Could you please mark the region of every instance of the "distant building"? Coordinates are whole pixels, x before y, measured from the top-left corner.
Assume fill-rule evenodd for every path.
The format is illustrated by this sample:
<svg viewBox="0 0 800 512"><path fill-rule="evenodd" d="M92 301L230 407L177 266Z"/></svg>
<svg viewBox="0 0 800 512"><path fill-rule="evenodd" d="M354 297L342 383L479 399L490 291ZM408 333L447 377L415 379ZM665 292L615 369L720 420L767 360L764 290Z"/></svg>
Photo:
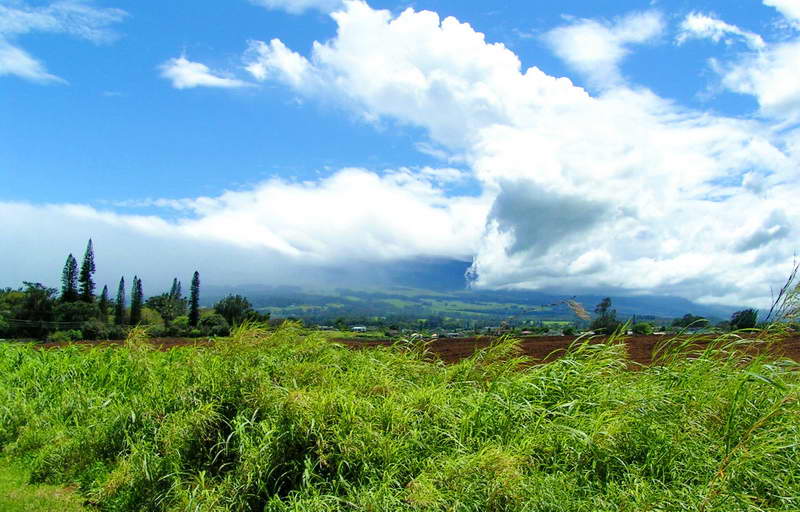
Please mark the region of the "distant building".
<svg viewBox="0 0 800 512"><path fill-rule="evenodd" d="M367 332L367 327L363 326L354 326L350 328L352 332L360 332L364 333Z"/></svg>

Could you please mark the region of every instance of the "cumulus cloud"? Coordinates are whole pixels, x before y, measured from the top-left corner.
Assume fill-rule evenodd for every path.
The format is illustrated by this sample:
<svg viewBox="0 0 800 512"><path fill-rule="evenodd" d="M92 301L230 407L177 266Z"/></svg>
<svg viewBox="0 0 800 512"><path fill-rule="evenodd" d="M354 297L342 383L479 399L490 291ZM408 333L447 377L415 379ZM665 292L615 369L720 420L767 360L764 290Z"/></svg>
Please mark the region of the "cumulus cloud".
<svg viewBox="0 0 800 512"><path fill-rule="evenodd" d="M38 32L64 34L83 39L99 44L112 41L118 36L109 27L125 18L127 14L123 10L111 8L97 8L81 0L62 0L38 7L30 6L22 2L14 2L9 5L0 5L0 75L14 75L27 80L40 83L66 83L66 81L48 72L44 64L21 48L16 42L19 37L26 34Z"/></svg>
<svg viewBox="0 0 800 512"><path fill-rule="evenodd" d="M723 41L727 44L732 44L733 40L733 36L744 40L749 47L756 49L765 48L765 41L758 35L741 29L716 18L705 14L695 12L690 14L685 18L680 27L680 31L677 37L677 41L680 45L690 39L710 39L715 42Z"/></svg>
<svg viewBox="0 0 800 512"><path fill-rule="evenodd" d="M178 58L173 58L164 63L159 67L162 77L171 81L173 87L179 89L202 87L229 88L238 88L250 86L247 82L238 79L221 76L213 72L205 65L201 63L189 61L184 55Z"/></svg>
<svg viewBox="0 0 800 512"><path fill-rule="evenodd" d="M550 30L544 38L553 51L572 68L585 76L596 86L605 87L618 84L622 79L619 65L626 55L630 53L630 45L646 43L661 35L665 27L661 14L657 11L634 12L612 22L601 22L589 19L575 20L567 25Z"/></svg>
<svg viewBox="0 0 800 512"><path fill-rule="evenodd" d="M249 0L254 4L263 6L270 9L279 9L284 10L292 14L299 14L311 9L319 10L325 12L329 12L339 8L342 4L342 0Z"/></svg>
<svg viewBox="0 0 800 512"><path fill-rule="evenodd" d="M781 235L790 224L771 232L771 243L759 243L760 223L747 232L739 230L754 219L768 219L777 203L795 204L787 199L797 192L792 173L798 161L768 127L756 121L723 117L683 108L644 89L631 89L618 80L618 65L631 44L649 41L664 30L658 13L634 13L611 24L581 20L550 33L551 41L576 68L600 65L605 86L596 97L564 78L551 77L535 67L523 70L517 56L500 44L492 44L467 24L426 11L407 10L396 16L358 1L348 1L345 10L331 14L339 28L333 40L314 43L308 58L277 40L252 46L247 58L255 79L281 82L306 96L336 101L360 114L366 121L388 118L427 129L430 145L461 156L492 200L471 269L475 285L496 288L559 288L567 290L622 288L634 292L673 293L710 302L757 300L779 276L774 263L790 257L793 249ZM602 40L610 56L588 56L578 47L571 56L567 41L579 41L587 31ZM787 206L786 219L797 218L797 207ZM761 176L757 193L753 190L756 180L745 175Z"/></svg>

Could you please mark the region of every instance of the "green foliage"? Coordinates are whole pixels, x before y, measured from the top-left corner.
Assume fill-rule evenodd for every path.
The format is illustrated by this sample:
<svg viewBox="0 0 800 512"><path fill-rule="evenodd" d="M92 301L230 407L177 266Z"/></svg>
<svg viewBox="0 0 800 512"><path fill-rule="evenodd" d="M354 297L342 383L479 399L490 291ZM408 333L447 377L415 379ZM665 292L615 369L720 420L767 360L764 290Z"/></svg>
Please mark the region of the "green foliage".
<svg viewBox="0 0 800 512"><path fill-rule="evenodd" d="M751 329L756 327L758 315L758 310L750 308L733 313L730 322L730 326L732 330L747 329Z"/></svg>
<svg viewBox="0 0 800 512"><path fill-rule="evenodd" d="M56 304L53 311L55 320L61 323L82 323L91 319L96 319L98 316L98 309L96 304L83 302L61 302Z"/></svg>
<svg viewBox="0 0 800 512"><path fill-rule="evenodd" d="M706 318L686 313L682 318L673 320L672 325L673 327L686 328L703 328L708 326L709 322Z"/></svg>
<svg viewBox="0 0 800 512"><path fill-rule="evenodd" d="M562 334L565 336L573 336L576 334L576 330L574 326L570 324L570 325L565 326L562 330Z"/></svg>
<svg viewBox="0 0 800 512"><path fill-rule="evenodd" d="M56 331L48 335L48 341L55 342L65 342L78 341L83 339L83 334L80 330L74 329L66 330Z"/></svg>
<svg viewBox="0 0 800 512"><path fill-rule="evenodd" d="M136 276L134 276L131 294L130 324L136 326L141 322L142 318L143 296L143 292L141 280Z"/></svg>
<svg viewBox="0 0 800 512"><path fill-rule="evenodd" d="M595 307L595 312L598 316L593 320L590 326L591 330L598 334L612 334L618 330L621 324L616 318L616 310L611 308L612 302L610 298L606 297Z"/></svg>
<svg viewBox="0 0 800 512"><path fill-rule="evenodd" d="M167 326L177 317L185 314L187 307L186 299L182 297L180 284L176 278L173 282L172 288L170 292L151 297L146 302L147 307L151 308L159 313L164 322Z"/></svg>
<svg viewBox="0 0 800 512"><path fill-rule="evenodd" d="M108 289L107 285L104 285L100 298L98 302L98 312L100 320L104 322L108 320L110 301Z"/></svg>
<svg viewBox="0 0 800 512"><path fill-rule="evenodd" d="M707 512L800 510L800 376L796 365L732 352L719 342L691 357L663 357L658 366L630 372L622 344L577 343L565 357L547 365L533 365L518 356L515 340L505 340L454 366L430 361L423 347L350 350L303 332L293 323L273 333L256 326L237 329L233 341L196 348L186 347L160 353L132 339L124 348L73 348L45 351L5 344L0 349L0 450L29 465L33 482L76 483L81 494L100 510L209 511L541 511L700 510Z"/></svg>
<svg viewBox="0 0 800 512"><path fill-rule="evenodd" d="M97 319L92 319L85 322L81 325L81 330L83 334L83 338L87 340L106 340L110 339L110 333L111 335L110 327L105 323Z"/></svg>
<svg viewBox="0 0 800 512"><path fill-rule="evenodd" d="M64 302L72 302L77 301L79 297L77 285L78 273L77 261L72 254L69 254L62 272L62 279L61 277L62 286L60 299Z"/></svg>
<svg viewBox="0 0 800 512"><path fill-rule="evenodd" d="M191 327L197 327L200 319L199 293L200 283L199 272L195 271L192 278L190 296L190 305L188 322Z"/></svg>
<svg viewBox="0 0 800 512"><path fill-rule="evenodd" d="M225 317L215 312L214 314L203 316L198 325L199 329L204 335L211 336L227 336L230 332L230 326Z"/></svg>
<svg viewBox="0 0 800 512"><path fill-rule="evenodd" d="M44 338L50 330L50 323L54 318L55 297L57 293L56 289L45 287L40 283L24 282L24 287L21 291L20 299L10 313L15 321L15 334L22 337L29 337Z"/></svg>
<svg viewBox="0 0 800 512"><path fill-rule="evenodd" d="M215 312L223 316L229 325L233 326L239 324L254 312L250 303L246 298L240 295L229 295L215 304L214 307Z"/></svg>
<svg viewBox="0 0 800 512"><path fill-rule="evenodd" d="M126 308L125 285L124 277L121 277L118 288L115 304L114 324L119 326L126 324Z"/></svg>
<svg viewBox="0 0 800 512"><path fill-rule="evenodd" d="M29 485L30 472L8 460L0 459L0 509L4 512L79 512L87 510L82 507L80 498L69 489L58 486Z"/></svg>
<svg viewBox="0 0 800 512"><path fill-rule="evenodd" d="M79 278L79 290L80 300L87 302L94 302L94 297L95 284L93 281L92 276L96 270L94 260L94 256L92 240L89 239L85 253L82 262Z"/></svg>
<svg viewBox="0 0 800 512"><path fill-rule="evenodd" d="M652 335L654 331L654 328L652 324L644 322L640 323L637 323L633 325L631 329L634 335Z"/></svg>

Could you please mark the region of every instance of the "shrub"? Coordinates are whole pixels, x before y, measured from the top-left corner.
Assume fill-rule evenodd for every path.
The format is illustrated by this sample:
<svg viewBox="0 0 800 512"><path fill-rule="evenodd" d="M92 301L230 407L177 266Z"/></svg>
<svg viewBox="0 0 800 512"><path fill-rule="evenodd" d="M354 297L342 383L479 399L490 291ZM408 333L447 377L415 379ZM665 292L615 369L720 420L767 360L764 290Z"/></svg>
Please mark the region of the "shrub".
<svg viewBox="0 0 800 512"><path fill-rule="evenodd" d="M644 323L637 323L633 325L632 330L633 334L640 335L650 335L654 332L654 328L652 324L642 322Z"/></svg>
<svg viewBox="0 0 800 512"><path fill-rule="evenodd" d="M97 319L93 319L85 322L82 324L81 329L83 333L84 339L91 340L105 340L109 339L109 326Z"/></svg>
<svg viewBox="0 0 800 512"><path fill-rule="evenodd" d="M566 336L574 336L576 332L575 327L571 325L568 325L562 329L562 334Z"/></svg>
<svg viewBox="0 0 800 512"><path fill-rule="evenodd" d="M162 325L152 325L147 328L147 334L152 337L157 338L169 336L168 331L169 330Z"/></svg>
<svg viewBox="0 0 800 512"><path fill-rule="evenodd" d="M128 328L124 326L120 325L114 325L109 327L108 336L108 340L123 340L127 338Z"/></svg>
<svg viewBox="0 0 800 512"><path fill-rule="evenodd" d="M68 330L56 331L50 334L47 339L52 342L68 342L81 340L83 337L83 333L79 330L74 329Z"/></svg>
<svg viewBox="0 0 800 512"><path fill-rule="evenodd" d="M734 312L730 321L731 328L734 330L755 328L757 323L758 311L752 308Z"/></svg>
<svg viewBox="0 0 800 512"><path fill-rule="evenodd" d="M230 333L230 326L226 319L221 315L217 313L203 317L200 321L198 327L204 335L211 336L228 336Z"/></svg>

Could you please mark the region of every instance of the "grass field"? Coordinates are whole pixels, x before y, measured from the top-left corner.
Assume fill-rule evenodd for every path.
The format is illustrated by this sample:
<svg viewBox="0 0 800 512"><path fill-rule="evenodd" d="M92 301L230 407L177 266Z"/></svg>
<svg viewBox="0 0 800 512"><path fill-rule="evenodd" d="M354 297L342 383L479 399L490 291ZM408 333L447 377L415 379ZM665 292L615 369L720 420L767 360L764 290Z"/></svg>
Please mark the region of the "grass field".
<svg viewBox="0 0 800 512"><path fill-rule="evenodd" d="M0 459L0 511L7 512L81 512L87 510L81 506L81 500L71 489L67 489L60 486L44 485L28 485L29 476L27 471L11 461Z"/></svg>
<svg viewBox="0 0 800 512"><path fill-rule="evenodd" d="M426 357L424 345L352 351L288 325L275 333L252 327L237 330L231 342L154 352L136 332L125 348L72 347L42 351L26 346L0 345L0 445L3 455L30 472L30 483L75 487L82 497L103 510L372 511L642 511L646 510L751 511L800 510L800 376L796 362L743 355L722 340L687 359L685 352L669 351L653 366L631 372L622 343L578 344L567 356L546 365L528 365L512 340L502 341L456 364L446 365Z"/></svg>

